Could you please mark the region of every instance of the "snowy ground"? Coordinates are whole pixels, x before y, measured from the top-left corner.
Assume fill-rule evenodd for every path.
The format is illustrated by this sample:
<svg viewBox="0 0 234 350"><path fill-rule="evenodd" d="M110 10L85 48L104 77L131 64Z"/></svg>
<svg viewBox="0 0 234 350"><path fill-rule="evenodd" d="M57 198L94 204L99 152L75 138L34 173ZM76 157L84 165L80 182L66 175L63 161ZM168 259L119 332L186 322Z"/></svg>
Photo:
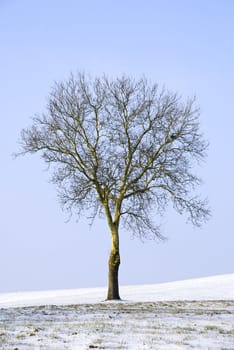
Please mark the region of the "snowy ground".
<svg viewBox="0 0 234 350"><path fill-rule="evenodd" d="M13 350L82 349L166 349L170 350L189 349L234 350L234 274L222 276L217 276L209 278L169 283L158 285L121 287L123 302L99 302L105 298L105 289L100 289L22 293L0 294L0 349Z"/></svg>

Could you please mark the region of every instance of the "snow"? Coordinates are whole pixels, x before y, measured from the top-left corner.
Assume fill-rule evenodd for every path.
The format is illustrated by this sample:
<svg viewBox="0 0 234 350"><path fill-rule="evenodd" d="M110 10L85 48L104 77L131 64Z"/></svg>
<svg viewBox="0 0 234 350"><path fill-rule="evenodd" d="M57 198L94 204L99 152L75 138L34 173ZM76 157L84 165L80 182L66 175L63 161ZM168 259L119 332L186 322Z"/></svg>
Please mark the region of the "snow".
<svg viewBox="0 0 234 350"><path fill-rule="evenodd" d="M104 302L106 294L106 288L49 291L0 294L0 349L9 350L15 349L24 350L39 350L72 349L76 350L99 349L146 350L150 349L165 350L201 349L206 350L234 349L234 274L152 285L122 286L120 290L123 302Z"/></svg>
<svg viewBox="0 0 234 350"><path fill-rule="evenodd" d="M221 275L196 279L151 285L121 286L120 291L122 299L134 302L155 301L198 300L234 300L234 272L233 274ZM103 301L106 296L106 288L93 288L87 289L70 290L59 290L45 291L27 292L5 293L0 294L0 308L48 305L67 305L72 304L95 303Z"/></svg>

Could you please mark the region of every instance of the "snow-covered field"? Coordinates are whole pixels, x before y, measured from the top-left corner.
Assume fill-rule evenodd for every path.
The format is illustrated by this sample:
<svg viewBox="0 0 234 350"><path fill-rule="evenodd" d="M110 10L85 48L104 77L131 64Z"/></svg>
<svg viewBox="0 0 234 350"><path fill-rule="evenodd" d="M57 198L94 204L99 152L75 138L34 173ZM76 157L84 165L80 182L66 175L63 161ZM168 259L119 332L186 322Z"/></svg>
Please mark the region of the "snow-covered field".
<svg viewBox="0 0 234 350"><path fill-rule="evenodd" d="M10 350L85 349L165 349L172 350L187 349L234 350L234 274L154 285L121 287L121 295L124 301L118 302L104 302L106 291L104 288L57 291L0 294L0 349Z"/></svg>

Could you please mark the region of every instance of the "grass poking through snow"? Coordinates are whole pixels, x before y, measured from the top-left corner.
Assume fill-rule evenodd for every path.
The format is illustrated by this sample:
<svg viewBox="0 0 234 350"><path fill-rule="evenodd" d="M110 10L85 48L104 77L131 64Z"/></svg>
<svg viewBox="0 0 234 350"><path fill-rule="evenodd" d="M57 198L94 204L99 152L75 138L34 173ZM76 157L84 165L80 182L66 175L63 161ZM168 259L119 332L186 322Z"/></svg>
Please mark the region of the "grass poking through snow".
<svg viewBox="0 0 234 350"><path fill-rule="evenodd" d="M234 301L185 301L175 301L171 302L152 302L130 303L126 302L57 306L46 306L0 309L0 349L9 350L16 349L20 350L77 349L81 350L96 349L140 349L169 349L173 350L186 349L221 349L234 350Z"/></svg>

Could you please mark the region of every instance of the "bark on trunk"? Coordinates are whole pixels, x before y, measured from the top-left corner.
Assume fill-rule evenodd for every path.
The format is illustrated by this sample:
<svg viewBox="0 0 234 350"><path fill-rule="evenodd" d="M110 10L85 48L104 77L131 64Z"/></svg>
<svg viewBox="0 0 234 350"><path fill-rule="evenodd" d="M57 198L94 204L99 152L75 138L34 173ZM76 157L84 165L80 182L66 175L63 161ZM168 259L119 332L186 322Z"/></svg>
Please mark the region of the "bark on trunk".
<svg viewBox="0 0 234 350"><path fill-rule="evenodd" d="M119 290L118 275L119 268L120 264L119 243L118 229L113 229L111 233L112 235L112 246L110 255L109 260L109 266L108 285L108 289L107 300L120 300Z"/></svg>
<svg viewBox="0 0 234 350"><path fill-rule="evenodd" d="M120 258L119 253L115 252L113 253L111 252L109 260L109 266L108 285L108 291L107 300L120 300L119 292L118 273L120 262Z"/></svg>

